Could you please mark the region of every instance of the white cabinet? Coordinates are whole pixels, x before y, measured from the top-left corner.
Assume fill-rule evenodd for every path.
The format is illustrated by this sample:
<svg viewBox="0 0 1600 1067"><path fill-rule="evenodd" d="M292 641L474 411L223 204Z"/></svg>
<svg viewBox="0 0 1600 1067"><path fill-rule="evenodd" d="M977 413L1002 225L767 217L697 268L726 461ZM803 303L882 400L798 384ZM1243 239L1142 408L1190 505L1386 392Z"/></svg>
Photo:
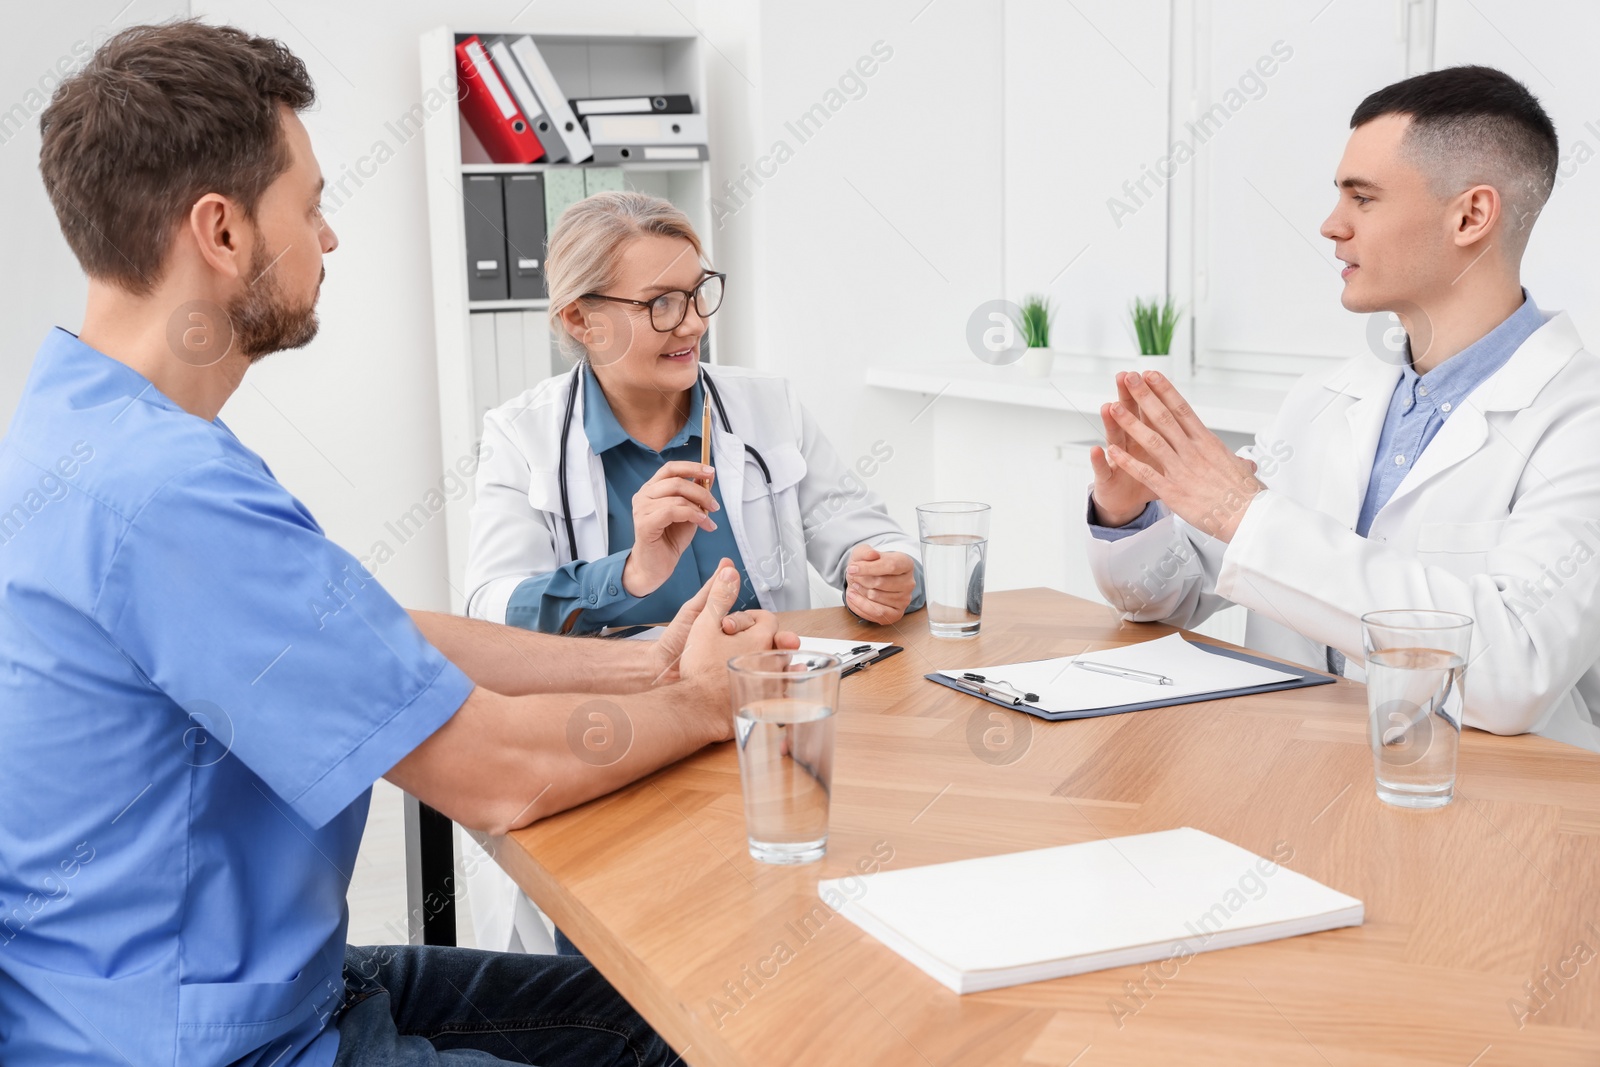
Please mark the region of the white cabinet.
<svg viewBox="0 0 1600 1067"><path fill-rule="evenodd" d="M488 411L550 376L566 369L567 363L558 357L553 360L554 345L545 310L510 310L506 311L473 311L469 316L473 408L477 426L481 428L483 417Z"/></svg>
<svg viewBox="0 0 1600 1067"><path fill-rule="evenodd" d="M937 498L947 500L976 500L992 505L986 584L989 590L1047 586L1098 600L1088 569L1082 541L1085 530L1082 501L1091 477L1084 436L1086 426L1076 415L965 400L942 400L928 413L935 421L933 435Z"/></svg>
<svg viewBox="0 0 1600 1067"><path fill-rule="evenodd" d="M1339 301L1341 283L1332 243L1318 232L1335 203L1334 174L1349 133L1349 116L1368 94L1407 75L1414 39L1426 36L1426 25L1406 15L1419 5L1403 0L1342 0L1287 4L1277 0L1195 2L1187 49L1176 49L1172 141L1193 151L1174 181L1175 286L1192 308L1196 365L1277 371L1310 369L1328 358L1345 358L1364 350L1366 318L1344 310Z"/></svg>
<svg viewBox="0 0 1600 1067"><path fill-rule="evenodd" d="M1427 66L1433 49L1432 0L1171 0L1080 1L1010 0L1005 4L1003 290L1008 299L1047 290L1060 308L1052 338L1058 350L1102 356L1136 351L1126 310L1133 297L1169 294L1187 311L1172 350L1185 358L1193 345L1196 366L1296 373L1363 350L1366 320L1342 309L1332 245L1317 232L1334 203L1333 175L1348 134L1349 115L1366 94Z"/></svg>

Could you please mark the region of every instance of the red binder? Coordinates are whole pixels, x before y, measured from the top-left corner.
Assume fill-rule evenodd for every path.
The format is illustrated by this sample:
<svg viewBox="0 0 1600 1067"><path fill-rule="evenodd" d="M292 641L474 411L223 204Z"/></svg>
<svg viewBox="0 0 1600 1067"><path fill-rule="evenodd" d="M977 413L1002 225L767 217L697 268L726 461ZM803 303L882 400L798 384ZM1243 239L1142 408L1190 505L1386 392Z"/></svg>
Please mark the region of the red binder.
<svg viewBox="0 0 1600 1067"><path fill-rule="evenodd" d="M544 157L544 149L527 118L521 111L478 37L474 35L457 44L456 52L461 113L495 163L532 163Z"/></svg>

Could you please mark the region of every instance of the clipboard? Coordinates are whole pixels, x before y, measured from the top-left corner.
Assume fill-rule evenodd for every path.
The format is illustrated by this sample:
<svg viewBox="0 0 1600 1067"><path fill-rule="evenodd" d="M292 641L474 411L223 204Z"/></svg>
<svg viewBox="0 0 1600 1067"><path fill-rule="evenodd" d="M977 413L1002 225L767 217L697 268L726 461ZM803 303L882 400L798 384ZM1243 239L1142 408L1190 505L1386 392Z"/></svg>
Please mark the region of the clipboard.
<svg viewBox="0 0 1600 1067"><path fill-rule="evenodd" d="M902 646L881 642L855 641L847 639L830 639L810 637L800 634L801 648L833 654L840 658L842 666L841 677L846 677L903 651Z"/></svg>
<svg viewBox="0 0 1600 1067"><path fill-rule="evenodd" d="M842 666L841 677L846 677L903 651L903 647L894 644L836 639L810 638L801 636L801 647L836 655L840 658ZM655 640L664 628L664 624L646 624L605 629L598 635L607 639L636 640Z"/></svg>
<svg viewBox="0 0 1600 1067"><path fill-rule="evenodd" d="M893 645L888 645L877 649L876 652L860 654L855 658L842 658L845 666L841 672L841 677L846 677L905 650L901 646Z"/></svg>
<svg viewBox="0 0 1600 1067"><path fill-rule="evenodd" d="M1107 707L1072 711L1054 712L976 692L957 684L956 680L938 673L926 674L925 678L968 696L1049 721L1075 720L1227 698L1330 684L1337 680L1333 676L1235 650L1185 640L1190 646L1202 651L1297 676L1291 679L1251 686L1164 698Z"/></svg>

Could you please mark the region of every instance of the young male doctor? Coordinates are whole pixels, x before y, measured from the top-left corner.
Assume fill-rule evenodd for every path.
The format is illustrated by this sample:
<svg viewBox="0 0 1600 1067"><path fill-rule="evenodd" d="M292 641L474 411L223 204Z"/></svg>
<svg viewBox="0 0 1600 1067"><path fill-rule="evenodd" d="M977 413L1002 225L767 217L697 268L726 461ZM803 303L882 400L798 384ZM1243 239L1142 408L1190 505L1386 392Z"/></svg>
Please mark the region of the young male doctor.
<svg viewBox="0 0 1600 1067"><path fill-rule="evenodd" d="M1474 618L1464 723L1504 735L1531 731L1600 751L1600 461L1600 366L1565 313L1541 311L1520 283L1520 262L1531 228L1553 186L1559 148L1553 124L1527 88L1496 69L1460 66L1421 75L1377 91L1359 105L1335 179L1339 200L1321 230L1345 265L1342 304L1352 312L1395 312L1408 336L1407 352L1396 362L1366 354L1296 383L1269 433L1235 457L1160 374L1120 374L1118 401L1101 407L1108 445L1090 452L1096 478L1089 504L1091 565L1102 593L1129 619L1190 627L1231 603L1248 608L1246 644L1262 652L1363 679L1360 615L1385 608L1444 609Z"/></svg>

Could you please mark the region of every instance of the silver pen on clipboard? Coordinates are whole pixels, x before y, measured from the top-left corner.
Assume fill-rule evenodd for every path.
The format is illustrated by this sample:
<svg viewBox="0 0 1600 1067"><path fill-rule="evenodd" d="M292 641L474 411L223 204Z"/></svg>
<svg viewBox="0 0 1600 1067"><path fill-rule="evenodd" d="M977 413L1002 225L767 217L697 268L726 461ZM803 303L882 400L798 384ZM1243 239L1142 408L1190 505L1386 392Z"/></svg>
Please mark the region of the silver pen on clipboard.
<svg viewBox="0 0 1600 1067"><path fill-rule="evenodd" d="M1165 675L1090 661L1074 660L1074 665L1095 672L1158 685L1173 685L1173 679Z"/></svg>

